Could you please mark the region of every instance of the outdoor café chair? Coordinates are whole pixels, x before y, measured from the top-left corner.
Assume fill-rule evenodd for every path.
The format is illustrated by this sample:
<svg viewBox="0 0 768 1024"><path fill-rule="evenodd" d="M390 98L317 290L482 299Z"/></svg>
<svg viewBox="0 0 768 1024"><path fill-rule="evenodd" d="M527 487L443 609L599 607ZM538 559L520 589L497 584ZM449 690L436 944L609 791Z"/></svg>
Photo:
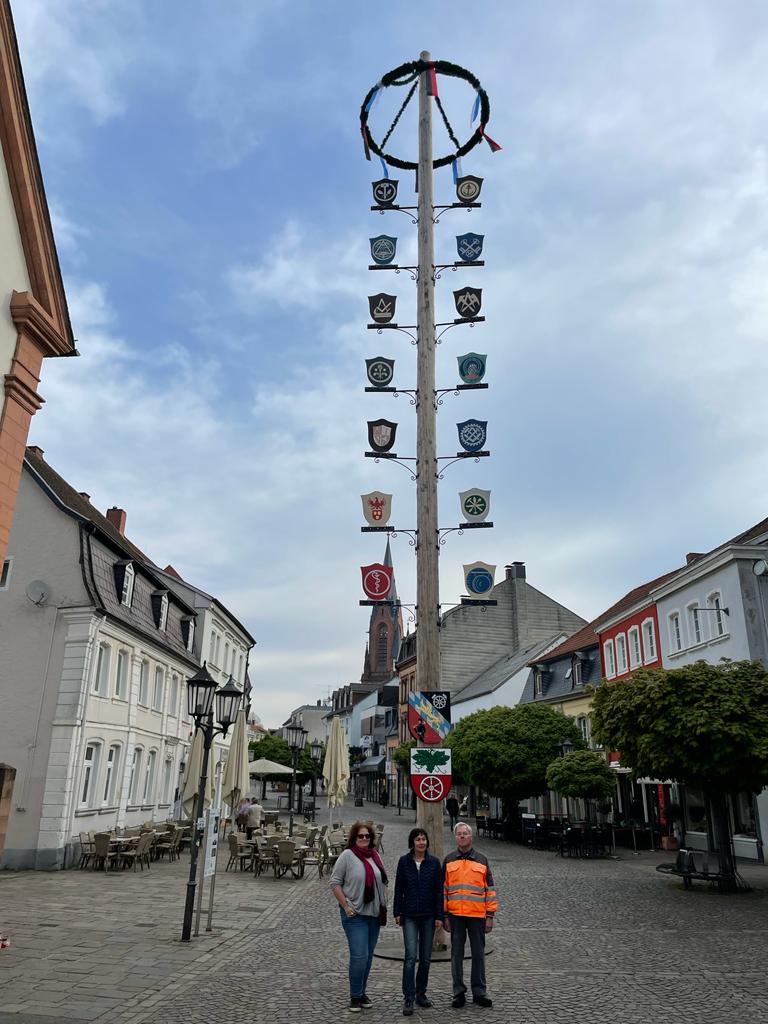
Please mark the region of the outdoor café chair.
<svg viewBox="0 0 768 1024"><path fill-rule="evenodd" d="M79 868L84 869L93 855L94 851L93 834L88 832L79 832L80 846L80 853Z"/></svg>
<svg viewBox="0 0 768 1024"><path fill-rule="evenodd" d="M230 857L225 869L227 871L239 861L240 871L244 870L246 860L252 860L253 856L253 847L246 845L240 841L239 835L235 832L231 832L228 838Z"/></svg>
<svg viewBox="0 0 768 1024"><path fill-rule="evenodd" d="M110 847L111 835L106 833L96 833L94 836L94 849L93 854L94 868L102 867L106 872L109 868L109 864L117 861L119 857L119 850Z"/></svg>
<svg viewBox="0 0 768 1024"><path fill-rule="evenodd" d="M267 868L274 867L275 855L275 851L272 845L268 843L265 837L258 837L254 845L254 862L253 866L254 872L257 875Z"/></svg>
<svg viewBox="0 0 768 1024"><path fill-rule="evenodd" d="M154 847L155 856L157 860L161 859L167 852L169 860L173 860L180 840L180 831L174 826L171 830L159 837Z"/></svg>
<svg viewBox="0 0 768 1024"><path fill-rule="evenodd" d="M123 862L124 867L132 863L134 872L136 867L137 862L141 865L142 873L145 862L149 871L150 867L150 853L154 838L154 832L144 832L139 837L135 845L131 848L126 848L120 851L119 855Z"/></svg>
<svg viewBox="0 0 768 1024"><path fill-rule="evenodd" d="M278 842L274 869L275 871L275 877L283 877L290 871L293 878L300 878L303 873L303 852L297 849L296 844L290 840L282 840Z"/></svg>

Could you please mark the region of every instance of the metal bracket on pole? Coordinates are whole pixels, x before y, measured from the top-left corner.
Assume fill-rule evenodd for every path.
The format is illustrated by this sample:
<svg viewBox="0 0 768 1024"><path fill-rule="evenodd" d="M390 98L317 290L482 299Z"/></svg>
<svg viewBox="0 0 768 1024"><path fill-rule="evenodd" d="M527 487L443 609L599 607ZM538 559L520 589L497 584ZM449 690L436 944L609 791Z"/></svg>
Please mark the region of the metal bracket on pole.
<svg viewBox="0 0 768 1024"><path fill-rule="evenodd" d="M416 225L419 223L418 216L416 216L410 211L418 210L418 206L406 206L392 205L388 206L372 205L369 209L374 212L378 212L383 215L385 213L391 211L397 211L402 212L411 217L412 224Z"/></svg>
<svg viewBox="0 0 768 1024"><path fill-rule="evenodd" d="M494 599L483 600L485 599L474 599L461 597L461 605L471 605L480 606L483 608L490 606L495 606L499 603Z"/></svg>
<svg viewBox="0 0 768 1024"><path fill-rule="evenodd" d="M454 204L437 205L432 207L433 213L432 221L434 225L438 223L445 212L449 210L459 209L463 209L470 213L473 209L477 209L481 208L482 203L452 203ZM435 216L434 211L442 211Z"/></svg>
<svg viewBox="0 0 768 1024"><path fill-rule="evenodd" d="M412 457L404 457L401 459L397 457L396 453L387 453L365 452L365 457L372 458L377 464L382 458L396 463L404 467L410 475L414 483L418 478L418 473L413 471L410 467L406 465L406 461L411 461L416 462L416 459Z"/></svg>
<svg viewBox="0 0 768 1024"><path fill-rule="evenodd" d="M435 397L434 404L435 409L443 405L443 396L447 394L452 394L457 397L459 396L461 391L469 390L486 389L490 386L486 383L479 383L475 384L465 384L455 385L454 387L434 390L433 393Z"/></svg>
<svg viewBox="0 0 768 1024"><path fill-rule="evenodd" d="M391 265L369 265L368 268L371 271L380 271L393 270L398 275L403 269L409 272L413 281L417 281L419 268L416 266L410 266L390 264Z"/></svg>
<svg viewBox="0 0 768 1024"><path fill-rule="evenodd" d="M435 344L439 345L443 336L447 331L456 326L466 324L473 328L476 323L485 322L485 316L470 318L458 318L449 322L436 323L435 328L444 328L437 333Z"/></svg>
<svg viewBox="0 0 768 1024"><path fill-rule="evenodd" d="M454 272L460 268L485 267L485 261L458 261L448 264L433 266L433 280L436 282L442 278L441 270L450 269Z"/></svg>
<svg viewBox="0 0 768 1024"><path fill-rule="evenodd" d="M417 336L411 332L417 329L417 325L411 325L403 326L396 324L382 324L370 323L366 325L368 330L375 330L380 334L384 330L396 330L407 335L411 340L412 345L417 346Z"/></svg>
<svg viewBox="0 0 768 1024"><path fill-rule="evenodd" d="M457 453L457 456L438 457L437 461L449 460L443 468L436 473L437 480L443 480L445 471L452 465L465 459L474 459L477 463L481 457L490 457L490 451L480 451L478 452L471 452Z"/></svg>
<svg viewBox="0 0 768 1024"><path fill-rule="evenodd" d="M492 521L485 521L477 523L463 523L456 527L448 528L441 528L438 530L439 538L439 544L443 546L448 535L453 532L457 532L459 536L462 536L465 530L469 529L490 528L494 525Z"/></svg>
<svg viewBox="0 0 768 1024"><path fill-rule="evenodd" d="M409 535L409 545L416 548L418 544L418 529L413 529L395 528L390 526L376 527L367 526L359 528L363 533L372 532L387 532L394 540L400 534Z"/></svg>

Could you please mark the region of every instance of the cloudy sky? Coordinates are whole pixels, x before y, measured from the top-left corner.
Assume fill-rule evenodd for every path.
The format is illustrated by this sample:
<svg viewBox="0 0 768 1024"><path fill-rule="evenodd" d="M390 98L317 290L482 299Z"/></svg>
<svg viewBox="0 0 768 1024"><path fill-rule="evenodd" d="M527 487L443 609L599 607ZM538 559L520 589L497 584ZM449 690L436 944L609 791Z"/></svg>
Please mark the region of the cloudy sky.
<svg viewBox="0 0 768 1024"><path fill-rule="evenodd" d="M679 565L689 550L706 550L768 514L765 490L768 423L768 10L762 3L621 2L456 4L392 0L384 6L308 0L15 0L15 16L37 138L81 359L47 362L42 389L48 402L31 427L50 464L103 509L115 503L128 512L128 534L149 554L220 597L259 639L251 664L258 712L272 726L296 705L360 676L368 615L360 607L359 566L381 558L382 539L360 534L360 493L376 488L394 493L396 525L415 525L414 494L403 469L365 459L367 418L399 421L398 452L412 452L414 416L407 400L363 394L365 356L394 356L399 384L414 386L414 350L402 335L367 332L367 294L385 289L384 274L368 273L368 237L384 232L398 236L402 254L414 253L414 229L403 215L370 213L370 183L381 167L364 161L358 126L359 102L384 72L425 50L474 70L491 96L490 134L505 147L495 156L484 146L464 160L463 171L484 176L483 210L444 217L436 232L438 258L453 259L455 234L472 229L486 235L484 270L443 275L436 302L441 319L452 315L451 290L461 284L483 286L486 324L449 331L439 352L438 385L454 384L457 353L487 352L489 391L448 398L439 414L440 451L456 451L456 421L475 416L489 420L490 459L450 468L440 489L441 525L458 523L458 491L475 484L492 489L494 530L448 539L441 556L441 601L458 600L463 562L525 560L529 582L589 619L640 582ZM415 558L404 536L392 546L401 597L413 602ZM468 135L471 95L445 88L447 111L460 136ZM404 92L390 89L371 117L375 135L388 125ZM386 288L398 294L400 322L415 297L410 281L386 274ZM415 150L413 121L406 117L390 148L410 158ZM452 200L450 171L436 177L437 201ZM413 199L413 177L402 172L402 197Z"/></svg>

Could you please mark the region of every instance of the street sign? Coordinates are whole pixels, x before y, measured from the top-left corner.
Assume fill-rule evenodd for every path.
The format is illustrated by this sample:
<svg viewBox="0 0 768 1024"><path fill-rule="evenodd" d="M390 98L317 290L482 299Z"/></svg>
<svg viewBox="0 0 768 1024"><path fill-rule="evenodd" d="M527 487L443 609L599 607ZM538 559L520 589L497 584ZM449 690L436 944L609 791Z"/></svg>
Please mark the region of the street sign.
<svg viewBox="0 0 768 1024"><path fill-rule="evenodd" d="M422 747L411 749L411 764L410 779L412 788L418 798L428 803L435 803L444 799L450 793L452 776L451 767L451 749L439 749Z"/></svg>
<svg viewBox="0 0 768 1024"><path fill-rule="evenodd" d="M208 823L207 839L204 870L204 878L212 877L216 872L216 862L217 856L220 815L218 810L209 809L207 813Z"/></svg>
<svg viewBox="0 0 768 1024"><path fill-rule="evenodd" d="M433 691L427 692L418 691L408 694L408 729L413 738L429 745L438 745L447 737L451 727L450 691Z"/></svg>

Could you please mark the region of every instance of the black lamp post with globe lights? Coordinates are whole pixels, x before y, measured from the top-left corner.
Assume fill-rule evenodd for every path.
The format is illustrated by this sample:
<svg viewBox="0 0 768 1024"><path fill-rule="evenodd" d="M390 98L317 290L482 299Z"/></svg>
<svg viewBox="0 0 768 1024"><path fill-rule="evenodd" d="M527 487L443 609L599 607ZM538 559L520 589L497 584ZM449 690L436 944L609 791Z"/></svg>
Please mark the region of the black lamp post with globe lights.
<svg viewBox="0 0 768 1024"><path fill-rule="evenodd" d="M315 818L317 796L317 780L321 767L321 761L323 750L323 744L318 740L314 740L310 745L310 753L316 770L313 778L312 795L313 799L312 816L313 822Z"/></svg>
<svg viewBox="0 0 768 1024"><path fill-rule="evenodd" d="M203 755L193 827L190 870L187 886L184 915L181 940L186 942L190 940L195 897L197 868L201 830L198 826L202 815L207 779L210 751L216 734L224 737L235 722L243 700L243 694L231 676L225 685L218 689L204 662L201 669L187 681L187 701L188 713L194 721L195 730L201 730L203 738ZM215 726L213 713L214 697L216 706L216 718L219 724Z"/></svg>
<svg viewBox="0 0 768 1024"><path fill-rule="evenodd" d="M292 774L290 804L289 836L293 836L294 820L294 808L296 788L296 778L299 756L305 745L308 733L301 725L291 725L284 728L284 736L291 749L292 755Z"/></svg>

